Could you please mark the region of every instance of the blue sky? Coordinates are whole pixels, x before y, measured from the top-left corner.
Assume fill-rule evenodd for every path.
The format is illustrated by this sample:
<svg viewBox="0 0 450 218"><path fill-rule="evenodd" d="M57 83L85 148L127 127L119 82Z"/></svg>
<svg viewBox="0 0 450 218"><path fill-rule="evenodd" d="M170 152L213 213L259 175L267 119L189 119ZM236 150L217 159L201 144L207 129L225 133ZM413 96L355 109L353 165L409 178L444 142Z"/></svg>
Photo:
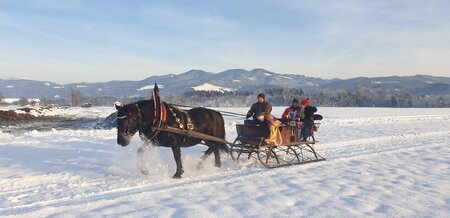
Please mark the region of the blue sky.
<svg viewBox="0 0 450 218"><path fill-rule="evenodd" d="M425 74L450 77L450 0L396 0L362 1L345 0L341 1L323 0L296 1L292 0L228 1L205 0L191 1L84 1L72 0L8 1L0 0L0 79L11 78L28 78L63 83L120 80L140 80L153 75L178 74L193 69L215 72L238 68L245 69L262 68L279 73L300 74L324 78L348 78L360 76L380 76Z"/></svg>

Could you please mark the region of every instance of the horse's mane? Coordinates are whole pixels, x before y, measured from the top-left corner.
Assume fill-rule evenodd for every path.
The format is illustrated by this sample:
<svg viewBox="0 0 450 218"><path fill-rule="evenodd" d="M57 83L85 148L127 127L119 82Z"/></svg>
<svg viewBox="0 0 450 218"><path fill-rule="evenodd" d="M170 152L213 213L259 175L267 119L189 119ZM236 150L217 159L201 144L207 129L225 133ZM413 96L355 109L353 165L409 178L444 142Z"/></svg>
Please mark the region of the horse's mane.
<svg viewBox="0 0 450 218"><path fill-rule="evenodd" d="M129 107L132 105L137 104L140 106L149 104L153 104L153 99L149 99L151 100L141 100L134 102L124 105L124 107L128 108Z"/></svg>

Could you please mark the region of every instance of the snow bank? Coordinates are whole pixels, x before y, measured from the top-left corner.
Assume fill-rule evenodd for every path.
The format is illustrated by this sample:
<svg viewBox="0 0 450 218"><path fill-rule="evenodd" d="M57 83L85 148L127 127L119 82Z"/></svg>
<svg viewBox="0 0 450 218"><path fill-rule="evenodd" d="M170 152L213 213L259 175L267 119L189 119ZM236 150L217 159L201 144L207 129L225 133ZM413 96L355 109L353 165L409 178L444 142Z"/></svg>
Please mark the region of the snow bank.
<svg viewBox="0 0 450 218"><path fill-rule="evenodd" d="M266 169L253 160L240 164L233 162L226 155L222 155L223 166L220 170L212 166L214 158L210 157L209 162L201 172L196 168L199 158L206 147L201 145L181 150L185 170L184 178L180 180L170 179L176 168L170 149L156 147L146 154L150 171L148 176L143 175L135 168L136 151L141 143L136 135L127 148L116 145L116 130L67 130L40 132L32 131L18 135L0 133L0 216L30 217L65 216L166 217L321 217L359 217L363 216L390 217L450 217L450 211L450 145L450 109L330 108L319 108L319 112L325 117L317 135L320 142L316 147L317 151L326 157L327 161L298 166L273 169ZM227 140L233 140L236 135L234 125L243 121L236 118L225 117ZM249 108L220 108L225 110L244 114ZM275 107L274 114L280 114L284 108ZM105 109L97 116L108 116Z"/></svg>
<svg viewBox="0 0 450 218"><path fill-rule="evenodd" d="M205 83L203 84L195 87L191 87L196 91L212 91L223 92L221 93L228 91L226 92L230 92L234 90L229 88L217 86L207 83Z"/></svg>
<svg viewBox="0 0 450 218"><path fill-rule="evenodd" d="M25 107L17 108L17 106L5 106L0 108L0 110L5 111L10 110L14 110L15 113L20 114L29 114L35 117L48 116L54 116L76 118L102 118L106 117L112 113L115 112L115 108L111 106L112 107L94 107L90 108L72 107L56 107L58 106L52 107Z"/></svg>

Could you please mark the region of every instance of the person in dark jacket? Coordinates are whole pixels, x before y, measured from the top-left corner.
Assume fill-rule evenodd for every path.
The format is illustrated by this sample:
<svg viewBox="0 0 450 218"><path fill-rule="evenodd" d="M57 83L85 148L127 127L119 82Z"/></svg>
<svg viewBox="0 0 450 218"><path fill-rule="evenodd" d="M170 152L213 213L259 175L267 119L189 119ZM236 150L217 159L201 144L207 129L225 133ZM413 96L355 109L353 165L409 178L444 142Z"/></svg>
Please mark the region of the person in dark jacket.
<svg viewBox="0 0 450 218"><path fill-rule="evenodd" d="M301 101L301 107L299 116L303 122L304 118L305 120L305 110L307 106L308 108L310 101L310 100L311 99L307 98Z"/></svg>
<svg viewBox="0 0 450 218"><path fill-rule="evenodd" d="M302 120L303 123L302 132L303 141L306 141L312 134L312 128L314 124L314 113L317 112L317 108L313 106L309 106L309 98L302 101L302 105L304 106L304 116Z"/></svg>
<svg viewBox="0 0 450 218"><path fill-rule="evenodd" d="M266 101L265 100L265 96L263 93L259 93L257 97L258 98L258 102L254 103L251 107L246 116L247 119L251 117L256 121L258 116L262 113L266 114L267 115L271 113L272 109L272 105Z"/></svg>

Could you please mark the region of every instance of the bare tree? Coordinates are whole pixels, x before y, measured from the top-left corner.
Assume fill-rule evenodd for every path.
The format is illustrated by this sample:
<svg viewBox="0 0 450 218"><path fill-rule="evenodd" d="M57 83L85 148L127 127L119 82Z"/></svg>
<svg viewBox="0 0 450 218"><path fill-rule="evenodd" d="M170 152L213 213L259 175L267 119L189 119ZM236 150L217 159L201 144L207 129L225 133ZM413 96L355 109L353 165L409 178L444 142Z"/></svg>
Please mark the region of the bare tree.
<svg viewBox="0 0 450 218"><path fill-rule="evenodd" d="M0 105L3 105L7 103L5 102L3 102L4 97L2 93L0 93Z"/></svg>
<svg viewBox="0 0 450 218"><path fill-rule="evenodd" d="M71 104L71 106L79 106L81 103L82 95L80 91L76 90L75 91L72 87L69 92L69 100Z"/></svg>
<svg viewBox="0 0 450 218"><path fill-rule="evenodd" d="M18 103L20 106L24 106L28 104L28 100L24 97L21 97L18 102Z"/></svg>

